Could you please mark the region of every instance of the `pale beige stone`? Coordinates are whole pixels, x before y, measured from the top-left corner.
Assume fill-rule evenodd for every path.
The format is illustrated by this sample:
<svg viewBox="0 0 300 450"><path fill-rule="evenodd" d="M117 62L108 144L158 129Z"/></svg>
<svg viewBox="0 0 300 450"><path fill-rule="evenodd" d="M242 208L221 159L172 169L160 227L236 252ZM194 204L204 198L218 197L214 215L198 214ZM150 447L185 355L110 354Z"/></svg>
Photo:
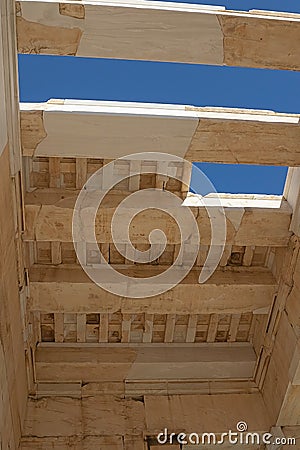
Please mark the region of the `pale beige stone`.
<svg viewBox="0 0 300 450"><path fill-rule="evenodd" d="M29 401L28 406L24 432L24 436L48 437L71 436L109 436L107 437L125 435L129 429L132 435L140 435L145 427L144 422L144 406L142 402L107 395L105 396L98 396L88 397L81 400L63 397L46 398L33 401Z"/></svg>
<svg viewBox="0 0 300 450"><path fill-rule="evenodd" d="M28 21L27 33L32 36L32 51L59 54L68 54L63 42L64 37L62 27L66 29L78 26L83 32L79 47L75 51L77 56L149 60L212 64L217 63L222 65L223 57L223 38L220 25L215 14L201 14L203 8L195 6L186 8L146 2L131 4L112 5L99 2L85 3L81 5L64 4L64 11L68 11L67 17L63 15L59 17L57 11L62 11L61 4L54 2L50 3L36 2L22 2L23 17ZM44 44L44 50L35 44L48 35L48 40ZM53 34L61 32L61 36L54 42L50 35L52 26ZM18 31L20 38L25 40L25 29L19 26ZM19 50L26 51L26 47L19 45ZM84 6L84 18L82 10Z"/></svg>
<svg viewBox="0 0 300 450"><path fill-rule="evenodd" d="M299 115L286 115L272 112L223 108L197 108L180 105L168 105L164 106L134 103L83 101L72 101L64 100L63 104L47 103L22 105L22 117L25 125L22 129L23 133L23 148L26 155L34 145L35 156L47 156L116 158L142 152L164 152L184 158L191 162L201 161L208 162L281 165L296 166L300 163L298 144L300 134ZM31 132L32 115L36 113L39 118L43 110L43 124L39 123L38 128L41 138L37 141L36 123ZM30 144L32 139L35 145Z"/></svg>
<svg viewBox="0 0 300 450"><path fill-rule="evenodd" d="M287 203L283 202L281 208L276 209L268 208L250 208L240 209L240 223L238 227L232 217L232 211L229 207L224 209L227 217L226 224L227 245L286 246L291 235L289 228L291 217L291 211ZM39 189L32 194L28 194L25 210L27 219L26 240L72 242L72 225L73 211L76 195L66 192L67 195L51 196L51 191L44 195ZM148 244L148 237L151 231L157 228L164 231L170 244L181 244L181 233L175 221L163 211L157 210L141 212L133 219L130 231L130 239L133 244ZM101 243L112 243L111 227L112 219L116 209L112 204L113 198L109 197L110 201L108 205L104 201L96 217L95 225L96 235ZM197 222L202 245L211 245L211 224L206 209L202 207L185 207L190 209L197 218ZM129 208L121 211L120 222L132 216L135 210ZM174 208L170 209L175 216L180 212Z"/></svg>
<svg viewBox="0 0 300 450"><path fill-rule="evenodd" d="M240 271L236 274L230 271L226 273L216 272L203 286L198 283L198 270L193 271L183 282L167 292L156 297L133 299L120 297L105 291L91 282L80 269L37 269L31 271L30 277L31 281L31 309L36 310L59 312L113 312L120 310L124 313L136 313L143 312L164 314L169 313L189 313L193 314L202 313L213 313L224 312L229 313L250 312L261 308L270 306L277 289L276 283L269 271ZM153 269L149 268L143 269L149 273ZM132 276L134 272L126 272Z"/></svg>
<svg viewBox="0 0 300 450"><path fill-rule="evenodd" d="M299 148L297 143L300 135L300 126L291 124L287 125L279 123L266 123L231 120L222 121L217 120L201 119L185 157L191 161L196 161L217 162L234 164L238 163L242 164L259 164L280 165L297 166L300 162L300 157Z"/></svg>
<svg viewBox="0 0 300 450"><path fill-rule="evenodd" d="M23 17L27 22L27 30L21 22L18 29L19 43L27 42L27 46L19 45L19 50L59 54L70 54L70 48L63 43L68 37L64 30L80 27L83 33L79 46L71 49L79 56L92 57L163 61L191 63L240 66L279 69L298 70L300 57L297 45L299 38L299 15L279 12L271 14L267 11L240 12L222 11L221 7L170 4L166 2L145 2L139 1L131 2L105 3L93 0L92 4L87 2L80 4L64 4L54 1L49 4L45 2L20 2ZM51 36L51 32L60 35L55 41ZM32 36L30 47L25 32ZM44 44L41 48L41 38Z"/></svg>
<svg viewBox="0 0 300 450"><path fill-rule="evenodd" d="M76 55L82 32L79 28L67 28L43 25L38 23L30 22L21 17L17 17L18 35L18 51L21 53L47 53L59 55Z"/></svg>
<svg viewBox="0 0 300 450"><path fill-rule="evenodd" d="M21 129L25 171L21 170L15 38L13 0L3 0L0 5L0 95L3 100L0 108L0 449L47 450L144 450L157 448L154 436L168 426L169 432L226 432L242 419L247 422L249 431L272 433L277 436L300 436L300 328L299 185L299 115L250 110L110 102L55 100L42 104L22 105ZM209 248L211 231L207 215L193 196L188 207L196 218L202 239L195 266L186 278L171 290L155 297L138 299L113 295L92 283L77 263L72 248L71 222L76 197L91 173L103 164L127 153L142 151L167 151L194 161L291 165L281 207L276 208L273 199L237 199L224 196L227 230L225 252L216 271L206 283L199 285L198 278ZM294 70L299 68L299 15L273 12L233 12L207 6L144 2L137 0L108 4L95 2L20 1L16 3L19 47L23 52L234 65ZM179 253L180 237L170 218L161 213L143 214L135 221L131 236L138 249L143 251L152 228L165 228L170 243L158 264L131 265L128 246L121 260L107 230L118 202L139 189L145 181L138 175L105 200L96 222L97 233L102 236L101 249L105 258L123 274L136 277L156 275L173 263ZM117 170L129 175L142 168L146 161L128 161L126 168L117 165ZM166 176L154 175L151 186L162 189L170 182ZM185 198L186 187L181 182L170 190ZM23 215L22 177L29 192L25 195L26 227ZM183 180L187 185L191 171L181 166ZM110 273L103 271L106 282L111 282ZM176 271L186 261L176 261ZM45 187L35 188L36 178ZM27 256L24 268L23 241ZM188 255L192 244L187 244L185 250ZM129 282L125 294L131 293Z"/></svg>
<svg viewBox="0 0 300 450"><path fill-rule="evenodd" d="M72 4L64 4L60 3L59 6L59 10L60 14L76 18L80 19L84 19L85 15L85 9L84 5Z"/></svg>
<svg viewBox="0 0 300 450"><path fill-rule="evenodd" d="M272 69L281 69L300 70L300 52L297 43L300 38L300 22L285 21L262 18L249 17L237 18L219 15L219 18L224 35L224 61L225 65L267 68Z"/></svg>
<svg viewBox="0 0 300 450"><path fill-rule="evenodd" d="M3 448L13 448L17 446L25 413L27 392L27 384L25 368L24 345L22 333L23 325L21 321L20 301L19 297L17 263L17 257L15 243L15 220L13 208L13 193L10 175L9 156L9 150L7 146L0 158L0 207L1 211L0 216L0 298L0 322L1 326L0 353L0 392L0 433Z"/></svg>
<svg viewBox="0 0 300 450"><path fill-rule="evenodd" d="M116 382L121 381L127 383L144 381L144 384L162 381L177 381L183 383L187 380L250 379L253 375L255 363L255 354L251 345L244 343L238 343L233 346L221 344L217 347L205 345L191 346L160 346L156 348L149 346L124 346L120 348L111 345L109 349L103 346L96 348L85 346L84 351L80 352L79 349L62 346L59 350L45 344L36 352L37 381L42 382L65 383L70 380L91 383L112 381Z"/></svg>
<svg viewBox="0 0 300 450"><path fill-rule="evenodd" d="M39 143L47 136L43 123L43 111L31 111L25 115L21 115L21 128L22 150L24 156L33 156L34 153Z"/></svg>
<svg viewBox="0 0 300 450"><path fill-rule="evenodd" d="M261 431L268 430L270 426L270 420L262 399L261 394L231 394L229 395L200 395L172 396L168 397L154 396L145 396L145 408L147 431L154 434L163 431L165 427L171 432L183 432L192 433L196 430L219 433L232 429L242 418L247 422L249 431L252 430Z"/></svg>

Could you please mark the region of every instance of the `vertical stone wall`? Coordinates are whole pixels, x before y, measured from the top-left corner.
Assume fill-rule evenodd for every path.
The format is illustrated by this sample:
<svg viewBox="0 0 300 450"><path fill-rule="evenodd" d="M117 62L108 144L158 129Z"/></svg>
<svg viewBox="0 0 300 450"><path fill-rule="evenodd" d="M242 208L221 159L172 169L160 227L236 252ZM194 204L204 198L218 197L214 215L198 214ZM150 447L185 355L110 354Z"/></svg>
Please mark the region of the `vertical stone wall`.
<svg viewBox="0 0 300 450"><path fill-rule="evenodd" d="M18 117L12 112L17 110L17 98L14 94L17 90L17 75L16 71L11 72L11 67L16 67L15 54L11 53L15 49L14 38L14 31L11 26L14 10L14 2L3 0L0 5L0 388L0 450L18 449L26 406L27 396L27 385L24 352L24 339L21 315L20 293L22 289L23 280L21 250L22 212L18 197L20 193L20 162L18 142L18 136L13 135L18 126Z"/></svg>

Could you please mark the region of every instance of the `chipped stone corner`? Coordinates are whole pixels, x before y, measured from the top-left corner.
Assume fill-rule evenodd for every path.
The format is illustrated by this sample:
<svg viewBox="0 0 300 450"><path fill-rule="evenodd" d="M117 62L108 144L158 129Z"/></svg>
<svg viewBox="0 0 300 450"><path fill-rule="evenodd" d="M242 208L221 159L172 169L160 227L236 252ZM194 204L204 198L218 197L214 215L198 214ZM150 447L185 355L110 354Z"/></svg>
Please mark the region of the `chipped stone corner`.
<svg viewBox="0 0 300 450"><path fill-rule="evenodd" d="M19 16L17 19L17 36L18 52L28 54L41 54L45 53L57 55L75 56L77 52L83 32L80 28L67 28L55 26L51 26L25 20L24 18Z"/></svg>
<svg viewBox="0 0 300 450"><path fill-rule="evenodd" d="M84 5L81 5L69 3L60 3L59 6L59 14L79 19L84 19L85 17L85 9Z"/></svg>
<svg viewBox="0 0 300 450"><path fill-rule="evenodd" d="M21 126L22 148L23 156L33 156L38 146L47 136L47 134L44 125L43 111L22 111L21 114Z"/></svg>
<svg viewBox="0 0 300 450"><path fill-rule="evenodd" d="M17 17L21 17L22 15L22 10L21 3L20 1L16 1L15 4L16 15Z"/></svg>

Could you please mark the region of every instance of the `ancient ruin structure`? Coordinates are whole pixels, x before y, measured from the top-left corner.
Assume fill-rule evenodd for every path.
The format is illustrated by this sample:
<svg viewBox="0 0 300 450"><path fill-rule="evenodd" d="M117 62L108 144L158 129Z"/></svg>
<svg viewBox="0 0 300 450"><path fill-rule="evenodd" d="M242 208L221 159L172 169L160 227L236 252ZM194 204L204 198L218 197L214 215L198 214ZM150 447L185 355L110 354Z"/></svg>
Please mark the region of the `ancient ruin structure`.
<svg viewBox="0 0 300 450"><path fill-rule="evenodd" d="M40 104L19 104L17 62L17 52L240 66L290 70L300 70L300 15L259 11L233 12L217 7L134 0L23 1L1 0L0 5L0 388L0 449L45 450L107 450L208 449L214 446L178 442L178 433L215 433L218 438L241 423L247 424L248 432L272 435L271 443L251 441L246 444L231 444L226 437L222 449L300 449L300 138L299 115L260 111L184 106L64 100L53 100ZM100 287L88 277L77 260L72 237L72 218L76 199L90 176L111 161L114 176L121 174L123 178L108 195L97 217L96 226L102 257L99 261L87 241L84 251L86 264L99 270L105 261L129 277L153 277L171 266L184 267L194 244L187 243L179 259L181 241L172 218L163 211L146 210L134 219L131 241L138 251L148 250L148 235L154 227L163 229L169 242L160 258L141 264L132 262L125 243L121 242L125 255L120 254L109 230L111 220L120 201L141 189L154 188L170 192L185 202L174 214L185 208L193 213L201 235L200 248L189 274L172 288L154 296L130 297L130 285L125 285L123 297ZM226 217L226 236L223 254L214 273L202 284L197 279L211 247L211 229L208 214L197 198L187 194L190 175L189 166L179 161L171 164L178 179L168 176L163 160L154 158L160 152L172 154L187 161L281 165L289 167L283 198L228 195L220 198ZM159 443L156 436L166 429L176 437L171 444ZM133 155L146 151L153 157L141 159Z"/></svg>

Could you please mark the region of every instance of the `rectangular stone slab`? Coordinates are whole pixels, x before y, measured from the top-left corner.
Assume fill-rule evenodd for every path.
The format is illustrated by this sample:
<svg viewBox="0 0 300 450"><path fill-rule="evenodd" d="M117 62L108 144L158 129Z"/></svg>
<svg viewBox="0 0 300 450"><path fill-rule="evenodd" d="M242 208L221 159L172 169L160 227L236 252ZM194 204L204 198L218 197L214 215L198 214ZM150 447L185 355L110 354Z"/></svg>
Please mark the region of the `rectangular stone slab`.
<svg viewBox="0 0 300 450"><path fill-rule="evenodd" d="M44 345L40 346L36 354L37 381L67 382L68 380L89 382L102 381L146 381L177 380L183 381L193 379L235 379L252 378L256 360L256 356L251 345L246 344L220 345L186 345L182 346L154 345L135 346L129 347L123 346L119 348L112 346L73 348L61 345L57 346L50 346Z"/></svg>
<svg viewBox="0 0 300 450"><path fill-rule="evenodd" d="M74 1L57 1L23 0L17 3L18 51L22 53L38 53L90 57L162 61L187 63L254 67L294 70L299 70L300 66L300 15L279 12L259 11L240 12L226 11L223 7L138 0L128 2L123 0L101 2L96 0Z"/></svg>
<svg viewBox="0 0 300 450"><path fill-rule="evenodd" d="M191 162L206 162L260 164L295 166L300 165L300 155L299 144L300 138L299 115L277 113L269 111L223 108L196 107L184 105L171 105L140 103L62 100L51 100L45 103L24 103L20 104L21 114L22 147L24 156L79 157L113 159L142 152L164 152L184 158Z"/></svg>

